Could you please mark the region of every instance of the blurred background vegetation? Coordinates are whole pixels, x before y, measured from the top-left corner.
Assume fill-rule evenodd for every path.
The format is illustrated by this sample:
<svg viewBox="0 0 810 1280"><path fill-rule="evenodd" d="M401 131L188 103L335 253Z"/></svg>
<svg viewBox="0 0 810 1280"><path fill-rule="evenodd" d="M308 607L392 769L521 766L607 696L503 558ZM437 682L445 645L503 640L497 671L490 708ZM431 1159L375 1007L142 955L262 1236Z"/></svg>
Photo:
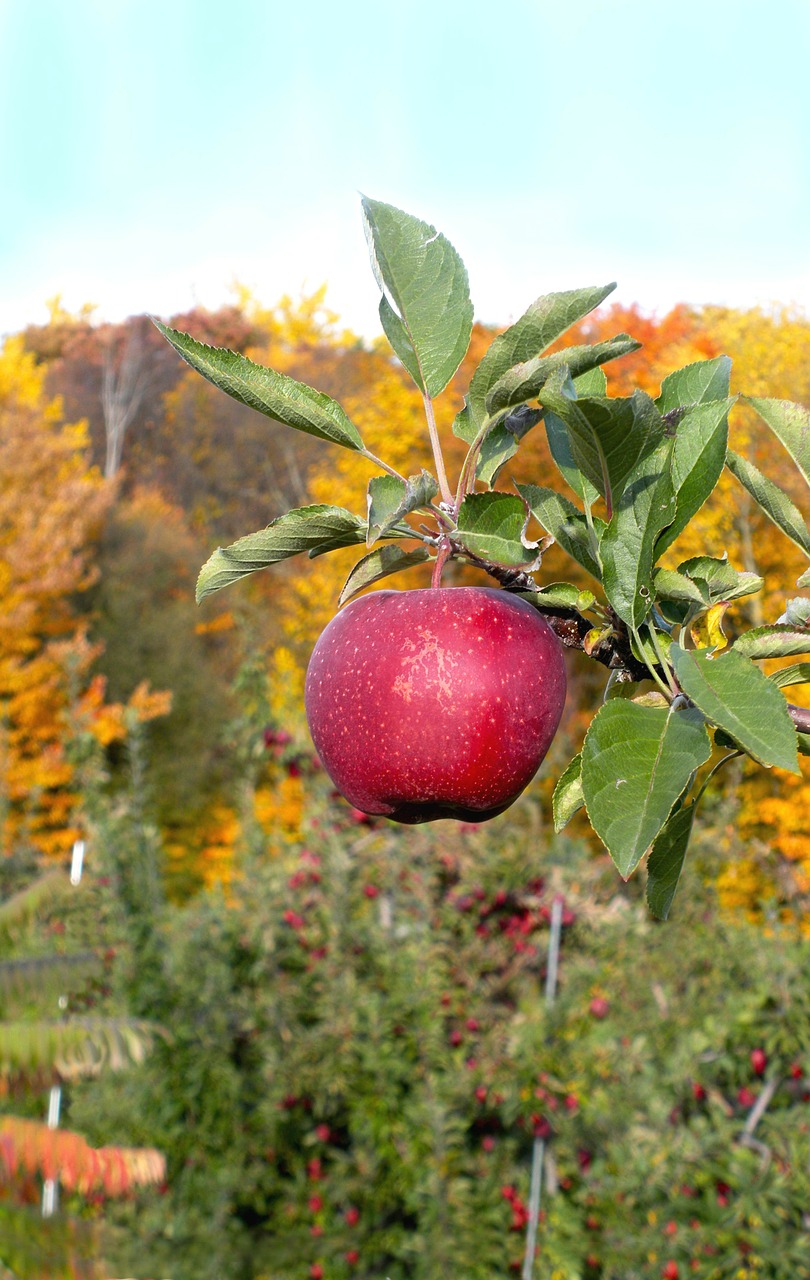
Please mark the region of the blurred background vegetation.
<svg viewBox="0 0 810 1280"><path fill-rule="evenodd" d="M48 322L7 338L0 352L0 838L0 1083L0 1262L14 1274L297 1280L486 1278L521 1270L533 1138L548 1139L536 1278L810 1277L810 1084L810 780L741 766L715 792L671 923L648 918L640 876L624 886L581 824L555 839L550 826L550 789L600 698L603 680L581 654L571 657L567 716L542 773L516 808L480 829L446 822L414 831L366 822L333 794L308 743L301 706L305 663L358 550L279 566L196 608L194 575L212 549L307 501L334 501L364 513L368 464L241 408L185 367L144 317L109 326L53 301ZM428 461L421 405L385 349L345 332L322 291L268 308L242 289L231 307L171 316L172 326L243 352L339 398L374 450L408 473ZM615 305L591 316L567 342L629 331L645 345L608 372L611 394L657 389L673 368L724 352L734 359L732 389L810 402L810 324L801 313L678 308L656 319ZM766 593L729 614L729 630L777 618L803 564L728 476L671 556L709 552L766 577ZM732 413L732 441L798 500L792 467L741 409ZM119 1173L75 1143L58 1151L20 1123L43 1118L51 1081L64 1085L63 1124L97 1151L117 1151ZM542 999L551 903L565 898L559 1000L549 1012ZM492 331L477 325L469 354L439 409L457 468L449 425ZM516 476L558 488L541 430L523 440ZM37 1213L41 1178L56 1170L63 1181L63 1212L44 1224ZM76 839L87 840L87 872L75 888L63 872ZM556 548L543 561L546 581L578 577ZM61 1026L48 1042L22 1029ZM142 1163L159 1150L166 1169Z"/></svg>

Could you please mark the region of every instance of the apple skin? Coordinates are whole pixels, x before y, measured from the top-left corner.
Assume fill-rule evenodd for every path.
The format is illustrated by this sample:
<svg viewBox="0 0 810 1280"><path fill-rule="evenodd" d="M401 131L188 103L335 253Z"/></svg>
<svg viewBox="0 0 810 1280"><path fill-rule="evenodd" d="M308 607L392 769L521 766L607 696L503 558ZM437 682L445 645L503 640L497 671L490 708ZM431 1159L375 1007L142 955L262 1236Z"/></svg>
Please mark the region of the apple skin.
<svg viewBox="0 0 810 1280"><path fill-rule="evenodd" d="M562 645L539 613L527 602L500 589L477 587L430 588L400 592L385 589L356 599L334 617L316 643L307 671L305 697L307 717L314 745L328 774L352 807L410 825L443 818L482 823L509 807L533 778L552 741L560 721L567 689Z"/></svg>

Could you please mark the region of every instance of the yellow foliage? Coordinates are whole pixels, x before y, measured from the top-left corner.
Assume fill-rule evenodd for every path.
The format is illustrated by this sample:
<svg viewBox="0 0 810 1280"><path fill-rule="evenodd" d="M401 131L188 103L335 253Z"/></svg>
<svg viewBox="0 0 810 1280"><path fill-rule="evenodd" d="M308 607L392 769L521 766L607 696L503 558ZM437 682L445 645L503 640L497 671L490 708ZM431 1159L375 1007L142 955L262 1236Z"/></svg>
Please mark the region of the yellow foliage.
<svg viewBox="0 0 810 1280"><path fill-rule="evenodd" d="M85 424L63 424L59 402L44 399L43 374L18 337L8 338L0 349L0 798L2 802L2 846L6 852L21 838L47 854L64 850L76 836L69 820L76 799L69 793L72 772L63 747L69 734L68 709L81 695L97 652L77 623L72 607L73 597L93 580L89 545L108 502L109 492L97 470L87 465Z"/></svg>
<svg viewBox="0 0 810 1280"><path fill-rule="evenodd" d="M369 449L403 474L412 474L432 464L421 395L392 368L387 376L372 383L366 393L345 400L344 407L359 429ZM297 572L286 589L284 629L292 647L305 660L322 630L335 613L340 590L352 566L366 550L356 548L317 559L313 562L300 560L296 564ZM344 449L336 456L332 452L310 484L311 501L339 505L364 515L367 508L366 493L369 479L380 470L356 453ZM411 586L419 581L411 571Z"/></svg>

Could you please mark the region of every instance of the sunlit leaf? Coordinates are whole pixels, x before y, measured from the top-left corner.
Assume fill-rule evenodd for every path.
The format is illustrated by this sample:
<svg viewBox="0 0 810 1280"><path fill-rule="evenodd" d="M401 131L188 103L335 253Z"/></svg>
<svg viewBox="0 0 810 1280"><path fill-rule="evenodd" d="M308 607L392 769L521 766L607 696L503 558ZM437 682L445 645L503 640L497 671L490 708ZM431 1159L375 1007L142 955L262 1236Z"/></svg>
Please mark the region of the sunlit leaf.
<svg viewBox="0 0 810 1280"><path fill-rule="evenodd" d="M688 651L674 644L669 653L680 686L710 722L728 733L741 748L766 767L777 766L794 773L799 773L795 730L782 695L753 662L734 649L716 658L701 651Z"/></svg>
<svg viewBox="0 0 810 1280"><path fill-rule="evenodd" d="M449 241L432 226L388 204L364 197L362 204L372 263L386 301L381 310L381 319L394 349L420 388L432 397L440 393L455 373L468 347L472 330L473 309L469 294L467 271L460 257Z"/></svg>

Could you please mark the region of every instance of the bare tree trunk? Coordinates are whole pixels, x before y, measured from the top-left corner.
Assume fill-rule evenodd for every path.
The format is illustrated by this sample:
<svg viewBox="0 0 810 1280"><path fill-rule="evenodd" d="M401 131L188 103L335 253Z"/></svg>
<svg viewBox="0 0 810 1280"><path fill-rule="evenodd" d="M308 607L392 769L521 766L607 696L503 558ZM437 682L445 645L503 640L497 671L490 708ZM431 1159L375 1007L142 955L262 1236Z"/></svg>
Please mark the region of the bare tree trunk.
<svg viewBox="0 0 810 1280"><path fill-rule="evenodd" d="M115 476L121 464L126 432L136 413L144 394L147 383L147 374L142 346L137 335L129 335L126 339L120 359L116 361L112 342L106 347L103 367L101 396L106 438L105 478L109 479Z"/></svg>

